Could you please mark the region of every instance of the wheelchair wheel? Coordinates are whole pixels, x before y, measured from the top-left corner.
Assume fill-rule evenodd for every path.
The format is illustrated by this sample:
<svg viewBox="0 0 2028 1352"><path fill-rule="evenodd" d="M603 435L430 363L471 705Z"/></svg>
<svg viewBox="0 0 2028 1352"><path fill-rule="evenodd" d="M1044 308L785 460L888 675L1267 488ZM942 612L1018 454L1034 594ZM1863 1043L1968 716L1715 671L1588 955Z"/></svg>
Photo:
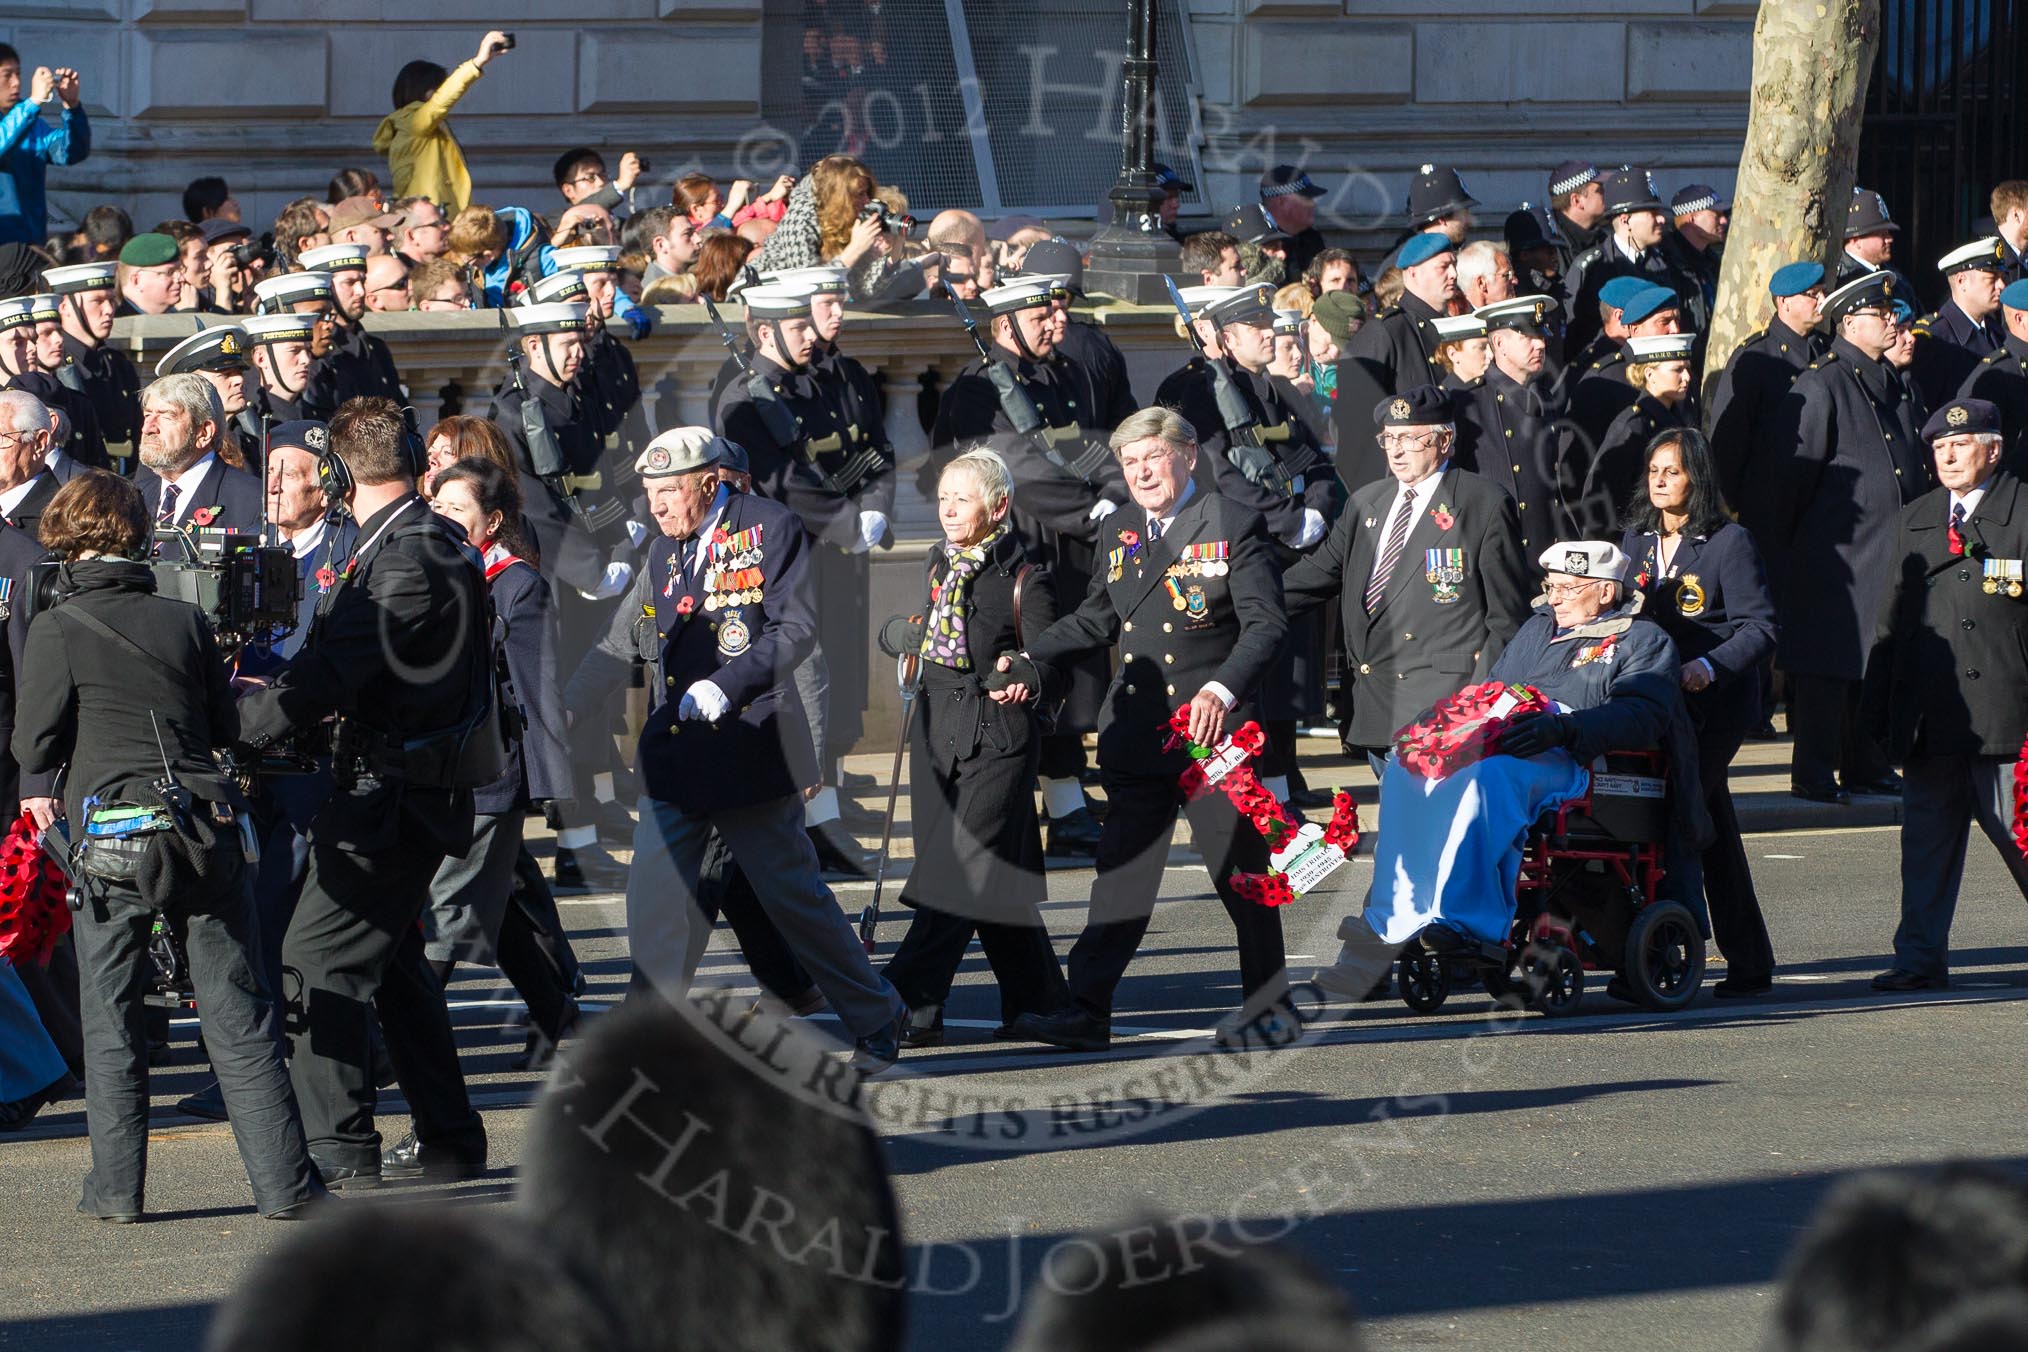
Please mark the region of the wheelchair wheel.
<svg viewBox="0 0 2028 1352"><path fill-rule="evenodd" d="M1523 959L1521 971L1522 984L1530 1006L1551 1018L1575 1012L1581 1001L1584 988L1583 966L1574 952L1566 947L1532 946Z"/></svg>
<svg viewBox="0 0 2028 1352"><path fill-rule="evenodd" d="M1423 951L1410 950L1404 952L1399 962L1397 980L1399 993L1405 1004L1416 1012L1426 1014L1435 1012L1445 1003L1451 991L1451 972L1446 960L1438 955Z"/></svg>
<svg viewBox="0 0 2028 1352"><path fill-rule="evenodd" d="M1660 901L1639 911L1629 930L1622 974L1641 1006L1654 1011L1667 1012L1683 1009L1694 999L1700 988L1705 964L1705 944L1694 916L1678 901Z"/></svg>

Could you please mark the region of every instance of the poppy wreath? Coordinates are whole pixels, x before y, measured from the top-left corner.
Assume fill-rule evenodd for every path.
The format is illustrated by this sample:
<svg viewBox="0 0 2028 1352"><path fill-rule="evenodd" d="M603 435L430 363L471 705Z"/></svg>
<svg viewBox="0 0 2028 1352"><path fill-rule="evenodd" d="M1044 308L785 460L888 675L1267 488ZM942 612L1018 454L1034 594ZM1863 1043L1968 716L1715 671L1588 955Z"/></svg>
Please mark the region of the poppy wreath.
<svg viewBox="0 0 2028 1352"><path fill-rule="evenodd" d="M1507 721L1522 714L1547 710L1551 703L1534 687L1494 681L1469 686L1432 707L1397 733L1394 742L1395 758L1406 768L1432 781L1498 752L1498 741ZM1493 711L1504 697L1513 697L1513 707L1496 718Z"/></svg>
<svg viewBox="0 0 2028 1352"><path fill-rule="evenodd" d="M2028 739L2025 739L2013 769L2014 801L2013 824L2013 840L2024 857L2028 857Z"/></svg>
<svg viewBox="0 0 2028 1352"><path fill-rule="evenodd" d="M66 883L59 870L36 843L37 832L32 818L24 811L0 841L0 956L16 967L45 962L57 941L71 928L71 916L65 899Z"/></svg>

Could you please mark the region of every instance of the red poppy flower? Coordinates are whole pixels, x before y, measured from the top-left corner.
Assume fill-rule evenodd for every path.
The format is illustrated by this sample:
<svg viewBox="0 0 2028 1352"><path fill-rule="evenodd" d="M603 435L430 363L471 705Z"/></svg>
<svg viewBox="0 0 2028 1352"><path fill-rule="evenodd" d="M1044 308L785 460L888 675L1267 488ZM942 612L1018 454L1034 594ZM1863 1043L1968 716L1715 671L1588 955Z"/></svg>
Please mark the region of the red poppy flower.
<svg viewBox="0 0 2028 1352"><path fill-rule="evenodd" d="M200 527L208 526L215 520L218 508L214 506L206 506L193 509L190 514L190 519L193 524Z"/></svg>
<svg viewBox="0 0 2028 1352"><path fill-rule="evenodd" d="M319 568L314 576L320 592L328 591L335 584L337 577L333 570L328 565Z"/></svg>
<svg viewBox="0 0 2028 1352"><path fill-rule="evenodd" d="M1122 529L1119 534L1120 541L1130 549L1137 547L1140 542L1138 534L1130 529Z"/></svg>
<svg viewBox="0 0 2028 1352"><path fill-rule="evenodd" d="M2028 858L2028 740L2025 740L2013 769L2014 798L2013 839L2024 856Z"/></svg>
<svg viewBox="0 0 2028 1352"><path fill-rule="evenodd" d="M696 596L690 594L686 594L679 599L675 609L678 615L686 617L692 613L695 607Z"/></svg>
<svg viewBox="0 0 2028 1352"><path fill-rule="evenodd" d="M730 537L726 529L722 526L714 530L711 541L714 545L723 546L728 543Z"/></svg>
<svg viewBox="0 0 2028 1352"><path fill-rule="evenodd" d="M1963 536L1955 525L1950 525L1947 530L1948 547L1951 555L1955 557L1962 557L1965 552L1965 542Z"/></svg>
<svg viewBox="0 0 2028 1352"><path fill-rule="evenodd" d="M1440 531L1448 531L1455 524L1455 518L1450 512L1441 508L1432 511L1432 519Z"/></svg>

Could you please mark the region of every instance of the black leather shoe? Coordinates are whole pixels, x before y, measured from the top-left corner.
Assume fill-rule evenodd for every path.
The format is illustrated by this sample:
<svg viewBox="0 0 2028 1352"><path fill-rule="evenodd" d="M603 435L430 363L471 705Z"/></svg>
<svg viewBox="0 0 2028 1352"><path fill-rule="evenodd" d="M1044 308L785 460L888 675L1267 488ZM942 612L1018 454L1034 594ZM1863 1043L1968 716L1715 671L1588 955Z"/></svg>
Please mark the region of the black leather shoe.
<svg viewBox="0 0 2028 1352"><path fill-rule="evenodd" d="M1109 1020L1092 1015L1079 1008L1051 1015L1023 1014L1012 1025L1013 1033L1019 1037L1072 1051L1104 1051L1110 1048L1110 1031Z"/></svg>
<svg viewBox="0 0 2028 1352"><path fill-rule="evenodd" d="M1851 794L1878 796L1901 797L1903 790L1903 785L1900 777L1891 773L1884 778L1873 781L1858 783L1846 783L1844 787Z"/></svg>
<svg viewBox="0 0 2028 1352"><path fill-rule="evenodd" d="M1774 984L1771 977L1747 977L1729 974L1714 984L1712 991L1714 997L1722 999L1750 998L1769 992Z"/></svg>
<svg viewBox="0 0 2028 1352"><path fill-rule="evenodd" d="M871 790L881 786L881 781L875 776L845 771L841 771L839 778L839 787L846 792L862 792Z"/></svg>
<svg viewBox="0 0 2028 1352"><path fill-rule="evenodd" d="M1748 732L1746 740L1764 742L1775 741L1779 739L1779 734L1771 720L1763 718L1759 725Z"/></svg>
<svg viewBox="0 0 2028 1352"><path fill-rule="evenodd" d="M191 1116L213 1121L227 1121L228 1117L219 1082L213 1080L197 1092L178 1101L175 1106L177 1110Z"/></svg>
<svg viewBox="0 0 2028 1352"><path fill-rule="evenodd" d="M1790 791L1792 796L1815 802L1844 805L1850 802L1850 793L1834 784L1815 785L1792 782Z"/></svg>
<svg viewBox="0 0 2028 1352"><path fill-rule="evenodd" d="M137 1211L100 1212L90 1208L81 1200L77 1207L78 1214L102 1223L113 1224L130 1224L140 1222L143 1213Z"/></svg>
<svg viewBox="0 0 2028 1352"><path fill-rule="evenodd" d="M847 832L839 822L834 821L807 828L807 834L815 848L821 872L859 879L871 878L872 874L868 858L861 850L856 839Z"/></svg>
<svg viewBox="0 0 2028 1352"><path fill-rule="evenodd" d="M277 1221L296 1221L303 1220L333 1200L333 1195L325 1189L316 1189L302 1199L271 1211L260 1212L262 1219Z"/></svg>
<svg viewBox="0 0 2028 1352"><path fill-rule="evenodd" d="M945 1044L945 1029L942 1005L927 1005L912 1008L902 1026L900 1034L900 1045L909 1048L941 1046Z"/></svg>
<svg viewBox="0 0 2028 1352"><path fill-rule="evenodd" d="M1059 858L1094 858L1102 833L1102 825L1088 808L1083 807L1062 817L1049 819L1045 856Z"/></svg>
<svg viewBox="0 0 2028 1352"><path fill-rule="evenodd" d="M581 849L557 849L555 864L555 886L560 890L597 891L624 890L628 871L601 848L592 846Z"/></svg>
<svg viewBox="0 0 2028 1352"><path fill-rule="evenodd" d="M1608 982L1605 993L1611 998L1630 1004L1639 1004L1640 1002L1631 985L1623 974L1614 974Z"/></svg>
<svg viewBox="0 0 2028 1352"><path fill-rule="evenodd" d="M312 1152L310 1156L311 1163L327 1190L379 1188L382 1182L380 1165L349 1166L325 1161Z"/></svg>
<svg viewBox="0 0 2028 1352"><path fill-rule="evenodd" d="M1941 973L1921 973L1895 968L1875 976L1870 983L1873 990L1884 992L1906 992L1947 989L1950 985L1948 975Z"/></svg>
<svg viewBox="0 0 2028 1352"><path fill-rule="evenodd" d="M18 1131L28 1126L44 1107L82 1089L75 1078L67 1074L54 1083L35 1093L0 1104L0 1133Z"/></svg>
<svg viewBox="0 0 2028 1352"><path fill-rule="evenodd" d="M878 1077L894 1067L900 1055L904 1023L903 1018L898 1017L883 1028L858 1040L851 1058L851 1065L868 1078Z"/></svg>
<svg viewBox="0 0 2028 1352"><path fill-rule="evenodd" d="M476 1159L464 1152L444 1146L423 1146L412 1131L382 1155L380 1174L385 1179L407 1181L420 1180L433 1183L460 1181L481 1175L486 1171L483 1151Z"/></svg>

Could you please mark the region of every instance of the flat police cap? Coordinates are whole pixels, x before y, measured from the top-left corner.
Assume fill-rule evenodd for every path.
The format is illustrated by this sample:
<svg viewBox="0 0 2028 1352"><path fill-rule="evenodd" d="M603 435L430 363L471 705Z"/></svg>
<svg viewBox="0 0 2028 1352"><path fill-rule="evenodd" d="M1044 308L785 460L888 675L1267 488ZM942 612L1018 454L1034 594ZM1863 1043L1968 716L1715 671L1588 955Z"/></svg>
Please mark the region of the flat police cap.
<svg viewBox="0 0 2028 1352"><path fill-rule="evenodd" d="M37 322L60 322L61 314L57 296L51 293L39 293L28 297L31 314Z"/></svg>
<svg viewBox="0 0 2028 1352"><path fill-rule="evenodd" d="M619 268L621 249L616 245L588 245L553 250L551 256L554 267L559 271L571 270L589 274L616 272Z"/></svg>
<svg viewBox="0 0 2028 1352"><path fill-rule="evenodd" d="M1859 309L1873 305L1891 305L1900 298L1896 275L1890 271L1878 270L1860 276L1830 292L1823 302L1822 309L1827 318L1836 321Z"/></svg>
<svg viewBox="0 0 2028 1352"><path fill-rule="evenodd" d="M1195 190L1195 184L1185 180L1170 166L1158 162L1151 166L1155 178L1154 186L1167 192L1183 193Z"/></svg>
<svg viewBox="0 0 2028 1352"><path fill-rule="evenodd" d="M1072 291L1083 293L1083 259L1076 246L1060 238L1052 238L1030 246L1024 258L1021 276L1026 278L1039 280L1046 276L1063 278L1065 286Z"/></svg>
<svg viewBox="0 0 2028 1352"><path fill-rule="evenodd" d="M1477 315L1468 313L1463 315L1435 317L1431 322L1440 344L1485 336L1487 327L1483 319Z"/></svg>
<svg viewBox="0 0 2028 1352"><path fill-rule="evenodd" d="M1274 314L1273 298L1274 288L1266 283L1254 283L1230 289L1229 294L1206 305L1202 313L1204 317L1219 325L1265 321L1271 322Z"/></svg>
<svg viewBox="0 0 2028 1352"><path fill-rule="evenodd" d="M1277 335L1286 334L1296 336L1301 335L1307 318L1300 309L1276 307L1273 311L1274 322L1273 329Z"/></svg>
<svg viewBox="0 0 2028 1352"><path fill-rule="evenodd" d="M1260 203L1248 203L1235 208L1223 222L1223 230L1242 244L1256 244L1270 239L1287 238L1286 232L1278 226Z"/></svg>
<svg viewBox="0 0 2028 1352"><path fill-rule="evenodd" d="M1407 389L1396 395L1382 399L1374 408L1374 421L1380 427L1449 425L1454 419L1451 396L1436 385L1425 384Z"/></svg>
<svg viewBox="0 0 2028 1352"><path fill-rule="evenodd" d="M246 332L240 326L233 324L202 329L173 346L157 363L154 369L157 377L190 372L244 370L248 364L249 341Z"/></svg>
<svg viewBox="0 0 2028 1352"><path fill-rule="evenodd" d="M1549 174L1548 191L1552 197L1574 192L1595 181L1600 177L1597 167L1589 162L1579 161L1569 161L1558 165Z"/></svg>
<svg viewBox="0 0 2028 1352"><path fill-rule="evenodd" d="M1507 216L1503 225L1503 234L1510 254L1517 253L1536 247L1553 246L1552 231L1553 227L1542 207L1524 201L1521 206Z"/></svg>
<svg viewBox="0 0 2028 1352"><path fill-rule="evenodd" d="M547 276L540 278L523 292L520 305L524 307L529 305L584 300L587 294L585 275L577 270L561 268Z"/></svg>
<svg viewBox="0 0 2028 1352"><path fill-rule="evenodd" d="M1638 335L1629 337L1623 345L1629 361L1635 363L1649 363L1689 359L1696 340L1696 334Z"/></svg>
<svg viewBox="0 0 2028 1352"><path fill-rule="evenodd" d="M1280 196L1299 195L1310 198L1319 198L1326 195L1325 190L1313 183L1305 172L1295 166L1283 164L1273 166L1261 174L1258 184L1260 198L1265 201Z"/></svg>
<svg viewBox="0 0 2028 1352"><path fill-rule="evenodd" d="M1923 440L1930 443L1947 436L1967 434L1985 434L2000 435L2003 431L1999 408L1994 404L1983 399L1963 398L1951 401L1932 414L1923 426L1920 434Z"/></svg>
<svg viewBox="0 0 2028 1352"><path fill-rule="evenodd" d="M330 273L342 271L363 271L366 267L368 255L367 246L358 244L333 244L304 251L299 257L298 262L306 270Z"/></svg>
<svg viewBox="0 0 2028 1352"><path fill-rule="evenodd" d="M319 271L303 271L283 274L263 279L255 285L255 297L262 308L279 309L298 303L320 300L331 300L332 294L330 274Z"/></svg>
<svg viewBox="0 0 2028 1352"><path fill-rule="evenodd" d="M115 261L72 265L48 269L42 273L44 281L58 296L94 290L111 290L116 286L118 265Z"/></svg>
<svg viewBox="0 0 2028 1352"><path fill-rule="evenodd" d="M981 292L980 297L991 315L1005 315L1028 309L1049 306L1053 301L1053 287L1035 280L1019 280Z"/></svg>
<svg viewBox="0 0 2028 1352"><path fill-rule="evenodd" d="M520 336L582 331L587 325L588 308L585 304L572 302L552 302L518 307L508 311L512 326Z"/></svg>
<svg viewBox="0 0 2028 1352"><path fill-rule="evenodd" d="M1554 543L1539 556L1538 563L1546 571L1595 580L1619 581L1623 579L1628 560L1617 546L1605 541L1574 541Z"/></svg>
<svg viewBox="0 0 2028 1352"><path fill-rule="evenodd" d="M1418 224L1430 222L1479 205L1464 187L1455 169L1423 164L1413 181L1408 196L1408 215L1411 221Z"/></svg>
<svg viewBox="0 0 2028 1352"><path fill-rule="evenodd" d="M246 317L238 324L249 343L265 346L286 342L312 342L316 316L305 314L282 313Z"/></svg>
<svg viewBox="0 0 2028 1352"><path fill-rule="evenodd" d="M1776 298L1786 298L1798 295L1822 283L1825 277L1825 269L1821 263L1810 261L1798 261L1783 265L1774 271L1769 283L1769 294Z"/></svg>
<svg viewBox="0 0 2028 1352"><path fill-rule="evenodd" d="M1608 279L1599 289L1598 298L1600 302L1616 310L1623 310L1631 300L1655 285L1639 277L1628 274Z"/></svg>
<svg viewBox="0 0 2028 1352"><path fill-rule="evenodd" d="M1880 233L1899 233L1900 227L1890 217L1884 198L1876 190L1854 187L1844 234L1847 238Z"/></svg>
<svg viewBox="0 0 2028 1352"><path fill-rule="evenodd" d="M1623 321L1629 325L1637 324L1667 310L1681 308L1681 298L1671 287L1649 284L1633 295L1620 307Z"/></svg>
<svg viewBox="0 0 2028 1352"><path fill-rule="evenodd" d="M2003 274L2008 268L2003 242L1997 235L1977 240L1954 249L1943 256L1938 263L1939 270L1945 277L1967 271L1988 271Z"/></svg>
<svg viewBox="0 0 2028 1352"><path fill-rule="evenodd" d="M1524 295L1490 303L1479 308L1475 313L1487 331L1510 330L1526 334L1540 335L1544 321L1553 302L1551 298L1539 295Z"/></svg>
<svg viewBox="0 0 2028 1352"><path fill-rule="evenodd" d="M1731 201L1721 196L1716 189L1708 185L1692 184L1680 189L1671 199L1670 204L1672 215L1678 218L1707 210L1726 212L1731 210Z"/></svg>
<svg viewBox="0 0 2028 1352"><path fill-rule="evenodd" d="M165 234L150 232L132 236L120 250L118 261L130 267L143 268L160 266L177 261L180 252L176 240Z"/></svg>
<svg viewBox="0 0 2028 1352"><path fill-rule="evenodd" d="M2028 277L2008 285L2001 293L2000 300L2002 305L2011 309L2028 311Z"/></svg>
<svg viewBox="0 0 2028 1352"><path fill-rule="evenodd" d="M328 427L325 422L305 419L285 422L273 427L269 433L268 442L270 448L297 448L319 456L325 455L329 445Z"/></svg>
<svg viewBox="0 0 2028 1352"><path fill-rule="evenodd" d="M1660 211L1665 209L1654 187L1651 176L1645 169L1626 165L1601 173L1606 213L1610 217L1646 210Z"/></svg>
<svg viewBox="0 0 2028 1352"><path fill-rule="evenodd" d="M1401 245L1396 257L1397 266L1404 269L1422 264L1445 253L1455 253L1456 246L1447 235L1437 232L1426 232L1415 235Z"/></svg>
<svg viewBox="0 0 2028 1352"><path fill-rule="evenodd" d="M1329 291L1317 297L1310 316L1340 345L1351 337L1353 323L1363 323L1368 313L1365 301L1355 293L1347 291Z"/></svg>
<svg viewBox="0 0 2028 1352"><path fill-rule="evenodd" d="M814 266L810 267L774 270L760 274L762 285L802 290L806 295L843 295L849 293L849 275L845 268L834 266Z"/></svg>
<svg viewBox="0 0 2028 1352"><path fill-rule="evenodd" d="M708 428L692 426L672 429L657 436L645 447L635 462L635 471L642 479L663 478L692 472L720 463L724 456L726 442Z"/></svg>
<svg viewBox="0 0 2028 1352"><path fill-rule="evenodd" d="M757 319L783 319L809 316L812 292L802 285L764 284L745 288L738 295L749 317Z"/></svg>
<svg viewBox="0 0 2028 1352"><path fill-rule="evenodd" d="M35 323L35 316L28 297L23 296L0 300L0 332Z"/></svg>

